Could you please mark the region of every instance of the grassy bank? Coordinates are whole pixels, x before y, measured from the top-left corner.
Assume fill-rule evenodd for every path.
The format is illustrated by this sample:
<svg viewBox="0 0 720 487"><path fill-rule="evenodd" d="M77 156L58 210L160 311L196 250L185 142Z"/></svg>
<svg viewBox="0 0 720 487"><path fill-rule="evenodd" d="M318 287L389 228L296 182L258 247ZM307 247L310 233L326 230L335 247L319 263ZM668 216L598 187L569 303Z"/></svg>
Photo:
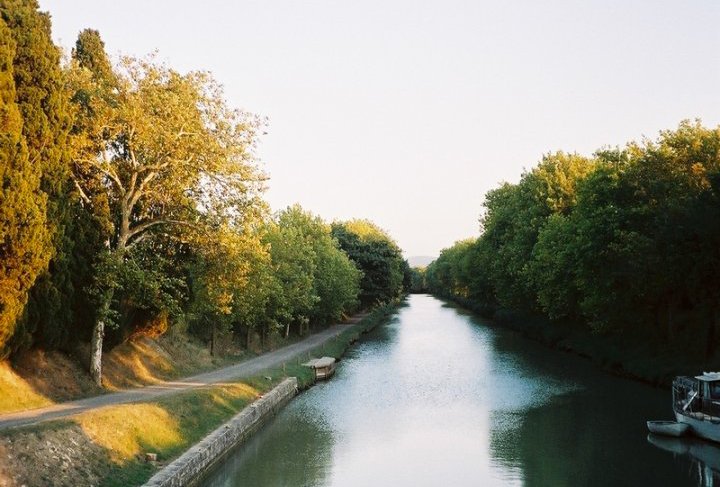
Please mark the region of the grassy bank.
<svg viewBox="0 0 720 487"><path fill-rule="evenodd" d="M345 330L340 334L314 349L310 352L302 355L287 363L283 367L269 371L270 376L293 376L298 378L298 387L302 390L314 385L314 372L301 364L313 358L328 356L340 359L352 344L356 342L360 337L384 322L400 305L401 301L397 301L377 308L355 325Z"/></svg>
<svg viewBox="0 0 720 487"><path fill-rule="evenodd" d="M148 452L156 453L161 465L180 454L276 384L277 380L258 378L199 389L150 402L111 406L80 414L69 419L6 431L0 438L0 485L31 485L77 486L81 485L120 486L141 485L157 470L157 466L144 461L144 454Z"/></svg>
<svg viewBox="0 0 720 487"><path fill-rule="evenodd" d="M188 376L233 364L299 341L305 338L293 335L289 338L273 336L263 349L256 342L251 350L241 349L231 343L225 343L220 354L212 355L207 345L184 333L173 332L157 337L139 336L115 347L103 356L103 388L97 387L91 379L85 365L89 347L79 347L73 354L57 351L29 350L15 357L12 362L0 361L0 414L47 406L57 403L102 394L106 392L144 386Z"/></svg>
<svg viewBox="0 0 720 487"><path fill-rule="evenodd" d="M489 320L492 324L508 328L557 350L573 353L589 359L607 372L660 387L669 387L676 375L695 375L705 370L720 370L720 359L716 358L714 362L708 363L699 355L692 355L692 351L670 346L661 348L651 345L644 337L627 333L620 335L605 335L584 330L570 324L552 322L543 317L523 314L507 309L492 310L466 299L448 296L438 296Z"/></svg>
<svg viewBox="0 0 720 487"><path fill-rule="evenodd" d="M254 356L254 352L238 351L216 356L210 354L207 346L184 334L171 334L155 338L142 337L123 343L105 354L103 358L104 388L97 387L88 374L85 365L88 351L80 348L73 353L54 351L47 352L37 349L24 352L15 357L11 363L6 361L0 362L0 413L5 413L41 407L57 403L129 388L145 386L221 367Z"/></svg>
<svg viewBox="0 0 720 487"><path fill-rule="evenodd" d="M94 485L110 487L140 485L149 479L159 468L168 463L286 377L297 376L300 388L306 388L313 384L312 370L299 364L310 358L305 354L279 368L265 371L252 379L209 386L148 402L111 406L80 414L69 419L0 432L0 486L41 485L67 486ZM375 310L358 323L324 345L313 350L309 357L329 356L340 358L359 337L385 321L397 307L396 303ZM144 453L157 453L158 464L144 462Z"/></svg>

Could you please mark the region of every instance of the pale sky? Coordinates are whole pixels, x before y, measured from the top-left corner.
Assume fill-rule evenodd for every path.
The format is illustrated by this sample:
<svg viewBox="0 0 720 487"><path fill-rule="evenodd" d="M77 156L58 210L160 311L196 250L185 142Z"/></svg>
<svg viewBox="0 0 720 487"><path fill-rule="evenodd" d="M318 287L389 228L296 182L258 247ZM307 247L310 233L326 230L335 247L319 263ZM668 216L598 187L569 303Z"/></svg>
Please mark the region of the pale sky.
<svg viewBox="0 0 720 487"><path fill-rule="evenodd" d="M161 58L180 71L207 69L225 86L229 104L269 118L268 134L262 137L259 154L271 179L266 198L275 211L296 202L327 219L369 218L391 233L408 256L434 255L457 240L477 235L484 193L504 181L516 182L524 169L533 167L544 153L561 149L588 154L603 146L620 144L676 127L682 119L701 118L708 127L720 125L720 3L716 0L479 1L463 0L188 1L182 0L40 0L41 7L52 14L54 39L65 48L71 48L79 31L87 26L99 30L110 53L141 56L157 49Z"/></svg>

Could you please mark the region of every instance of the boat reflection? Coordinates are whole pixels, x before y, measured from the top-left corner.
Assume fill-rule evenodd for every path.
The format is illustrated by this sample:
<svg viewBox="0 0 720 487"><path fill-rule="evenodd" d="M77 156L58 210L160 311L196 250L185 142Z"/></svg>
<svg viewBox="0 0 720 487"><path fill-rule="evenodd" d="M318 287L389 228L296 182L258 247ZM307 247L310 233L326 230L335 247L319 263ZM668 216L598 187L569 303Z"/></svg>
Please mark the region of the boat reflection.
<svg viewBox="0 0 720 487"><path fill-rule="evenodd" d="M704 487L709 487L720 486L720 445L695 438L675 438L649 434L647 438L648 442L659 448L677 455L689 458L697 467L697 475L698 485Z"/></svg>

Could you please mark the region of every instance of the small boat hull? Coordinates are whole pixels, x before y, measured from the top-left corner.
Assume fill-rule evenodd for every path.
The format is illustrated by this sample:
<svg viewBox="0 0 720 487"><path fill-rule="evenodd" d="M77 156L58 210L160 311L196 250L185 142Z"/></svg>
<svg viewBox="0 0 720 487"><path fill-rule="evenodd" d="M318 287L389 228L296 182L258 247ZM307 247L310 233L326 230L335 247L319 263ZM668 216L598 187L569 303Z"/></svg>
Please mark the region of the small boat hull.
<svg viewBox="0 0 720 487"><path fill-rule="evenodd" d="M654 434L675 437L680 437L684 435L691 426L683 422L669 421L647 421L647 426L650 432Z"/></svg>
<svg viewBox="0 0 720 487"><path fill-rule="evenodd" d="M690 431L697 436L720 443L720 421L717 417L712 420L704 418L700 419L687 414L682 414L676 411L676 417L678 422L686 424L690 427Z"/></svg>

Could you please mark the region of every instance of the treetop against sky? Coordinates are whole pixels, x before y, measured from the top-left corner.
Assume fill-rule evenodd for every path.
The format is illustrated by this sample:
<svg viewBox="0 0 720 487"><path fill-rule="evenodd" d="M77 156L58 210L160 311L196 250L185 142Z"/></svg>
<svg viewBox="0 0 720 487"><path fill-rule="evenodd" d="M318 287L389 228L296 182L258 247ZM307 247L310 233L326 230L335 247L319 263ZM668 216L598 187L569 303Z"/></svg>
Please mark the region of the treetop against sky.
<svg viewBox="0 0 720 487"><path fill-rule="evenodd" d="M558 2L395 1L333 2L213 2L201 7L192 1L116 2L40 0L41 7L51 13L54 39L69 50L82 28L99 29L109 52L140 56L157 49L161 58L180 71L208 70L225 85L229 104L268 118L267 132L257 150L270 176L268 200L275 210L297 202L329 219L348 219L362 214L393 234L407 255L436 255L447 243L476 234L484 194L503 180L517 181L524 169L535 165L544 154L560 149L588 154L601 147L656 134L684 119L700 117L707 127L720 124L720 65L712 61L720 39L720 4L712 1Z"/></svg>

